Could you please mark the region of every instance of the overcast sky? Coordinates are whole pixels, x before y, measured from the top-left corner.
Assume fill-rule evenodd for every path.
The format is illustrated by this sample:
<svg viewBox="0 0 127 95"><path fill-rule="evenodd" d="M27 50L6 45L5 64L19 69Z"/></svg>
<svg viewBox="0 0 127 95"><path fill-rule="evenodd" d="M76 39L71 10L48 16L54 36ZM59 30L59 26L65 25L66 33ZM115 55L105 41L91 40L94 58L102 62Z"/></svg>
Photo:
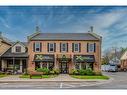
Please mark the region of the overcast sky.
<svg viewBox="0 0 127 95"><path fill-rule="evenodd" d="M23 7L0 7L0 30L3 34L4 36L9 38L11 40L15 41L17 40L22 41L26 41L26 37L31 34L35 32L35 28L37 24L41 27L41 32L46 32L50 33L55 32L60 33L64 32L73 33L80 33L87 32L91 29L89 29L90 26L94 26L94 32L102 36L103 38L103 42L102 46L104 50L113 46L122 47L127 47L127 7L101 7L80 7L66 7L45 7L38 7L33 6L29 7L25 7L21 6Z"/></svg>

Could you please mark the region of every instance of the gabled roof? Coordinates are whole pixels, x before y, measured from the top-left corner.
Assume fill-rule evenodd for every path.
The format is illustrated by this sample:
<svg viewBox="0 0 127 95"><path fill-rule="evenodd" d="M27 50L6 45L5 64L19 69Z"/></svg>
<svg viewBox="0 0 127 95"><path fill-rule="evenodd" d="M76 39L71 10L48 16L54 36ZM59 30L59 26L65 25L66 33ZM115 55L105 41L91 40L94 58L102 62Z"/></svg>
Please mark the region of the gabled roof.
<svg viewBox="0 0 127 95"><path fill-rule="evenodd" d="M121 57L120 60L124 60L127 59L127 51L125 51Z"/></svg>
<svg viewBox="0 0 127 95"><path fill-rule="evenodd" d="M8 44L12 45L12 41L7 38L2 36L3 35L0 35L0 39L4 42Z"/></svg>
<svg viewBox="0 0 127 95"><path fill-rule="evenodd" d="M27 52L23 53L13 53L11 52L11 48L10 48L2 55L1 56L2 58L5 57L3 58L8 57L13 57L17 58L21 57L25 58L23 57L28 57L28 53Z"/></svg>
<svg viewBox="0 0 127 95"><path fill-rule="evenodd" d="M37 33L37 34L33 36L28 40L100 40L101 38L101 36L90 33Z"/></svg>
<svg viewBox="0 0 127 95"><path fill-rule="evenodd" d="M18 43L19 43L26 48L27 46L27 42L22 42L16 41L18 42L12 42L12 46L5 52L0 56L3 57L17 57L15 58L24 57L22 58L27 57L28 57L28 55L27 51L24 53L13 53L11 50L12 47Z"/></svg>
<svg viewBox="0 0 127 95"><path fill-rule="evenodd" d="M23 42L17 41L18 42L13 42L13 43L12 47L18 43L23 46L26 47L27 47L27 42Z"/></svg>

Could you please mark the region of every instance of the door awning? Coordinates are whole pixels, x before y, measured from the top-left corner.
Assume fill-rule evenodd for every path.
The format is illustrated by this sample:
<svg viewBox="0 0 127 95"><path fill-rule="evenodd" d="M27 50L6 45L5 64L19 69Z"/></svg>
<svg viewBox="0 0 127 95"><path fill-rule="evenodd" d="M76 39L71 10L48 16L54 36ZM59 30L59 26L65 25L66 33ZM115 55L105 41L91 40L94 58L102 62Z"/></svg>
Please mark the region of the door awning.
<svg viewBox="0 0 127 95"><path fill-rule="evenodd" d="M54 62L54 55L50 54L35 54L34 58L34 62Z"/></svg>
<svg viewBox="0 0 127 95"><path fill-rule="evenodd" d="M95 62L95 58L94 55L74 55L74 59L73 57L75 63L87 63L85 62L90 63L91 63Z"/></svg>
<svg viewBox="0 0 127 95"><path fill-rule="evenodd" d="M62 54L64 55L60 54L58 55L57 56L57 60L60 62L67 62L71 61L71 56L70 55L66 55Z"/></svg>

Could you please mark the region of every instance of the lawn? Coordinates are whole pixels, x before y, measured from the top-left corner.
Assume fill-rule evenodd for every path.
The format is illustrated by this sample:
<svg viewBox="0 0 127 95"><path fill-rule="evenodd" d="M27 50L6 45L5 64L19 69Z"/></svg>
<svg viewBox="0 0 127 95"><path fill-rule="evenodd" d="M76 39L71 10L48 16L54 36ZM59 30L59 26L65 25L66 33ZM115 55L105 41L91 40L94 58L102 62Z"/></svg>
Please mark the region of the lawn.
<svg viewBox="0 0 127 95"><path fill-rule="evenodd" d="M75 75L71 75L71 77L79 79L101 79L108 80L110 78L107 76L102 76L104 75L100 76L89 76L85 75L87 76Z"/></svg>
<svg viewBox="0 0 127 95"><path fill-rule="evenodd" d="M8 75L2 74L0 74L0 78L7 76Z"/></svg>
<svg viewBox="0 0 127 95"><path fill-rule="evenodd" d="M42 74L42 78L53 78L59 75L43 75ZM21 78L30 78L30 75L20 75L22 76L18 76ZM32 79L40 79L41 77L39 76L32 76Z"/></svg>

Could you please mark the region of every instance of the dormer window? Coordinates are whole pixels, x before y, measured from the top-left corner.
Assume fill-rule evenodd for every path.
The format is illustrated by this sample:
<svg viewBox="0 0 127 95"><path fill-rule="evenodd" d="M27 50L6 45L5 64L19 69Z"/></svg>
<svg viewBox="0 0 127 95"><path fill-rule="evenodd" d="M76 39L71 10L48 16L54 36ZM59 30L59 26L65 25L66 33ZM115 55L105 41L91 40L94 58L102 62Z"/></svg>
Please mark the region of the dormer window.
<svg viewBox="0 0 127 95"><path fill-rule="evenodd" d="M15 49L16 52L21 52L21 46L16 46Z"/></svg>

